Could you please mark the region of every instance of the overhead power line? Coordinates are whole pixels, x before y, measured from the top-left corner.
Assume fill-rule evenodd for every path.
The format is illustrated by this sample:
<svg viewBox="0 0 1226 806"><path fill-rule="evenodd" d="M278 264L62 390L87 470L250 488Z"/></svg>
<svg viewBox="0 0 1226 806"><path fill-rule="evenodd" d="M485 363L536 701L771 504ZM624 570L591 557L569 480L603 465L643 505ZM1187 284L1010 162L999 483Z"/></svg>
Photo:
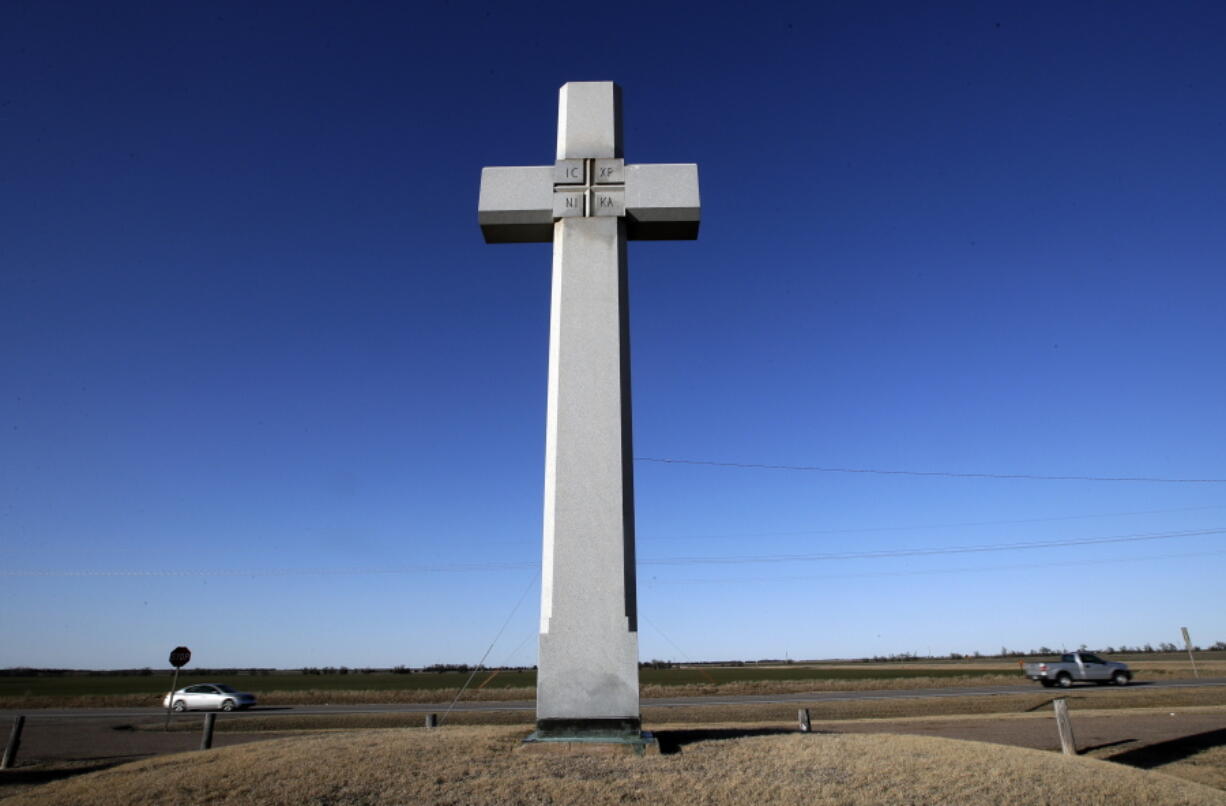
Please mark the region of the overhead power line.
<svg viewBox="0 0 1226 806"><path fill-rule="evenodd" d="M854 552L789 554L660 558L639 560L639 565L702 565L834 561L862 559L873 559L1008 551L1149 541L1222 534L1226 533L1226 528L1159 533L1144 533L1114 536L959 546L927 547Z"/></svg>
<svg viewBox="0 0 1226 806"><path fill-rule="evenodd" d="M667 578L667 585L688 584L774 583L821 580L855 579L881 577L901 577L935 575L977 574L1001 571L1046 569L1056 567L1099 566L1107 564L1154 562L1160 560L1226 556L1226 551L1206 552L1178 553L1132 557L1116 557L1081 560L986 566L900 570L892 571L873 571L853 573L810 575L786 575L753 577Z"/></svg>
<svg viewBox="0 0 1226 806"><path fill-rule="evenodd" d="M1226 534L1226 527L1158 533L1143 533L1098 537L957 546L946 546L888 549L861 552L675 557L638 559L637 565L719 565L854 560L1011 551L1137 542ZM437 572L512 570L539 568L539 563L513 562L446 566L389 566L377 568L353 568L193 569L129 570L83 569L0 570L0 577L265 577L274 576L419 574Z"/></svg>
<svg viewBox="0 0 1226 806"><path fill-rule="evenodd" d="M0 577L37 577L56 576L79 577L251 577L355 575L395 575L437 573L453 573L477 571L507 571L539 568L539 563L521 562L493 562L444 565L393 565L374 567L255 568L178 569L0 569Z"/></svg>
<svg viewBox="0 0 1226 806"><path fill-rule="evenodd" d="M641 462L737 468L829 473L888 475L930 477L1062 481L1129 482L1203 484L1226 484L1226 479L1201 478L1133 477L1118 476L1058 475L987 473L974 473L939 471L919 471L882 469L779 465L649 457L635 457L635 461Z"/></svg>
<svg viewBox="0 0 1226 806"><path fill-rule="evenodd" d="M711 540L758 537L783 537L875 533L898 531L910 531L972 527L1030 524L1113 518L1226 509L1226 505L1207 505L1209 506L1188 507L1035 518L976 521L832 529L812 529L781 531L686 535L652 535L648 538L651 542Z"/></svg>

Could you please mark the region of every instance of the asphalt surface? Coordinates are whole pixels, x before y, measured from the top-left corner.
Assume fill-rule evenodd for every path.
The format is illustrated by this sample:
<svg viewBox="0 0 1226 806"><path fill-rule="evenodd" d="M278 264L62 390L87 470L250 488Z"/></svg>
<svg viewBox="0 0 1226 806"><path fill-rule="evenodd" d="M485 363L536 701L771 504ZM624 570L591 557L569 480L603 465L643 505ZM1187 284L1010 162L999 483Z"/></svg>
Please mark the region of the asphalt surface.
<svg viewBox="0 0 1226 806"><path fill-rule="evenodd" d="M1036 682L1007 686L896 690L876 690L757 695L700 696L667 698L645 698L641 700L642 707L693 707L727 705L824 702L1010 695L1045 691L1058 692L1064 689L1042 689ZM228 714L226 718L251 716L404 713L426 713L440 711L440 703L396 703L390 704L263 706ZM7 720L19 714L38 719L131 719L148 718L165 712L161 708L133 707L126 708L16 709L0 709L0 720ZM1195 680L1143 681L1130 685L1124 691L1145 691L1161 689L1226 686L1226 678L1204 678ZM535 709L534 700L522 701L473 701L456 703L452 710L473 712L492 711L531 711ZM1112 686L1078 685L1069 690L1091 694L1096 691L1119 693L1122 689Z"/></svg>

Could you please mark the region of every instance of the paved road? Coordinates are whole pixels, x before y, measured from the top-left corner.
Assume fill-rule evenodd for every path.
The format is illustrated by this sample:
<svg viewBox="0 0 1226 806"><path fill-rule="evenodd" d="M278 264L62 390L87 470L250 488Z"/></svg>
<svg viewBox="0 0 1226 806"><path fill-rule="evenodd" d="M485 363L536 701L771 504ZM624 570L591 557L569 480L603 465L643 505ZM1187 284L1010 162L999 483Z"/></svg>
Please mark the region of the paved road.
<svg viewBox="0 0 1226 806"><path fill-rule="evenodd" d="M816 692L789 694L708 696L664 698L643 698L642 707L698 707L702 706L846 701L983 696L1036 693L1043 691L1036 683L1004 686L898 690L874 690L839 692ZM439 712L447 706L436 703L416 704L399 703L395 704L321 705L257 707L247 711L235 712L226 717L248 717L252 716ZM164 713L160 708L127 708L22 709L0 709L0 719L6 720L19 713L38 719L54 719L145 718ZM1203 678L1198 680L1169 680L1137 683L1124 690L1140 692L1163 689L1216 686L1226 686L1226 678ZM533 701L472 701L456 703L454 711L532 711L536 707ZM1092 695L1096 692L1121 692L1117 687L1077 686L1072 690ZM1051 689L1054 694L1062 689Z"/></svg>

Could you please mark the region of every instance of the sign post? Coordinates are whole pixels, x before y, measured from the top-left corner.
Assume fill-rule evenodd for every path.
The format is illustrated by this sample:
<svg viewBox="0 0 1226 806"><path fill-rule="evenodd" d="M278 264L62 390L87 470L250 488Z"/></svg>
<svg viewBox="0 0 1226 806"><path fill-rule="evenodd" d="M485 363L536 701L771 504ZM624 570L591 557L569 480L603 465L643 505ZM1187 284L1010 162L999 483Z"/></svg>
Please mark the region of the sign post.
<svg viewBox="0 0 1226 806"><path fill-rule="evenodd" d="M172 650L169 657L169 662L175 669L173 677L172 686L167 697L166 705L167 709L164 730L168 730L172 706L173 708L173 695L177 688L177 680L180 668L188 663L191 658L191 653L190 649L184 646L179 646Z"/></svg>
<svg viewBox="0 0 1226 806"><path fill-rule="evenodd" d="M1197 669L1193 655L1193 646L1188 629L1185 627L1181 628L1183 638L1195 676L1199 679L1199 673Z"/></svg>

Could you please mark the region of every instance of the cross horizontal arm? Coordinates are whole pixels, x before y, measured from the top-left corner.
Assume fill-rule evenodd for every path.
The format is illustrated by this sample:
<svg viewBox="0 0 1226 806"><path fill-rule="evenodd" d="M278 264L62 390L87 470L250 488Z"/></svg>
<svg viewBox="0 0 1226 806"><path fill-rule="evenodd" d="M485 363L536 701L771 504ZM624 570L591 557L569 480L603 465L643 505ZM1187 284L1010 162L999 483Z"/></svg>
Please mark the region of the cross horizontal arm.
<svg viewBox="0 0 1226 806"><path fill-rule="evenodd" d="M553 236L553 208L554 166L532 167L485 167L482 172L479 199L479 223L487 243L527 242L550 242Z"/></svg>
<svg viewBox="0 0 1226 806"><path fill-rule="evenodd" d="M693 164L644 164L625 166L625 212L627 237L632 240L685 240L697 238L700 219L700 203L697 166ZM479 200L479 222L486 243L548 242L553 240L554 204L554 166L527 167L486 167L482 172Z"/></svg>
<svg viewBox="0 0 1226 806"><path fill-rule="evenodd" d="M700 220L700 202L697 164L646 164L626 166L626 197L627 237L633 240L691 240L697 238Z"/></svg>

